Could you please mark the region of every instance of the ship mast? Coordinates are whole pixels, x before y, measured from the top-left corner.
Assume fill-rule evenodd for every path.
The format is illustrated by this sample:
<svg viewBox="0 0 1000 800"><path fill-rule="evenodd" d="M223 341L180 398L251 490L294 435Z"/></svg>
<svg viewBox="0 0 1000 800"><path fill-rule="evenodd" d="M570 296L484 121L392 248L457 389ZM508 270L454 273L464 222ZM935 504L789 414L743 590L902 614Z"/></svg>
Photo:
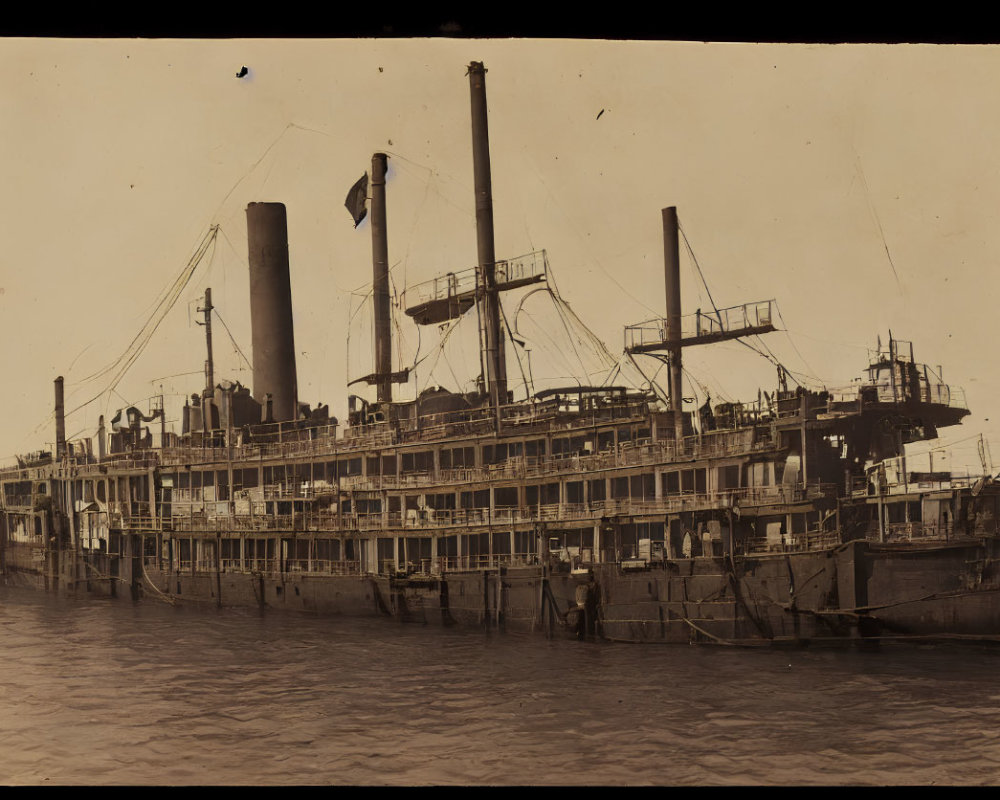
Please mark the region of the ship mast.
<svg viewBox="0 0 1000 800"><path fill-rule="evenodd" d="M480 62L471 62L468 67L470 86L478 260L477 266L458 272L451 272L407 289L407 295L416 294L417 302L405 305L405 313L420 325L437 325L448 320L459 318L475 306L480 320L480 354L485 368L486 394L498 430L500 425L500 407L507 403L508 395L504 336L499 293L547 280L547 262L544 250L497 262L495 251L491 178L485 86L485 66Z"/></svg>
<svg viewBox="0 0 1000 800"><path fill-rule="evenodd" d="M378 152L372 155L372 208L371 223L372 237L374 318L375 322L375 372L378 402L392 402L391 377L391 326L389 284L385 181L387 160L386 154Z"/></svg>
<svg viewBox="0 0 1000 800"><path fill-rule="evenodd" d="M373 269L373 294L375 345L375 368L373 372L349 382L348 387L359 382L377 386L377 403L392 403L392 383L406 383L409 378L409 367L392 372L391 347L392 343L388 256L386 201L387 154L377 151L372 157L371 185L372 189L371 204L372 251ZM354 218L356 227L367 214L366 197L368 178L366 173L349 192L346 205Z"/></svg>
<svg viewBox="0 0 1000 800"><path fill-rule="evenodd" d="M662 358L664 350L669 367L669 397L676 441L684 437L684 420L682 388L682 351L684 347L714 343L774 331L772 320L772 300L760 301L703 313L699 310L689 316L687 329L683 324L680 289L679 231L676 207L662 208L665 277L666 317L625 327L626 352L630 354L644 353Z"/></svg>
<svg viewBox="0 0 1000 800"><path fill-rule="evenodd" d="M207 354L207 358L205 364L205 373L206 383L203 396L207 398L212 397L214 393L214 367L211 324L211 313L214 307L212 303L210 288L206 288L204 302L206 307L197 310L204 313L204 322L200 322L205 328Z"/></svg>
<svg viewBox="0 0 1000 800"><path fill-rule="evenodd" d="M679 441L683 438L682 356L680 273L678 226L676 207L662 209L664 252L666 308L665 328L666 336L666 346L669 362L669 389L670 407L673 415L675 439Z"/></svg>
<svg viewBox="0 0 1000 800"><path fill-rule="evenodd" d="M485 80L486 69L482 62L471 62L468 68L470 83L473 150L479 281L481 294L477 295L477 302L481 304L485 343L486 374L490 402L499 420L499 407L506 403L507 391L506 361L500 321L500 309L497 285L492 196Z"/></svg>

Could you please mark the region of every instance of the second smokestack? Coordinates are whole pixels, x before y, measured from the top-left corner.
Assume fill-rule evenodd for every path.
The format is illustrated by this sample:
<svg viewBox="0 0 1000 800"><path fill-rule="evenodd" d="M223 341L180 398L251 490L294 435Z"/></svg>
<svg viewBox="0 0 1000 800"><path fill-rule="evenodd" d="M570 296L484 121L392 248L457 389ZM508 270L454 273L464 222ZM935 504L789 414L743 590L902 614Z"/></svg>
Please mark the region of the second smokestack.
<svg viewBox="0 0 1000 800"><path fill-rule="evenodd" d="M246 209L247 216L253 361L253 396L262 406L270 393L275 422L297 419L297 386L288 251L287 218L285 206L280 203L250 203Z"/></svg>

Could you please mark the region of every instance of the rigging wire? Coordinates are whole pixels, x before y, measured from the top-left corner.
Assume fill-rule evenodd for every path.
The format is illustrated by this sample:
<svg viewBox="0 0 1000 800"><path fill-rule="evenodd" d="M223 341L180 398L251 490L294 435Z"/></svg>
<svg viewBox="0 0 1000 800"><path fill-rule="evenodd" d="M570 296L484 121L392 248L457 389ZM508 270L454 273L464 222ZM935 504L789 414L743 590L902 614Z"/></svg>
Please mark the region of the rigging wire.
<svg viewBox="0 0 1000 800"><path fill-rule="evenodd" d="M814 370L801 353L795 344L794 340L789 333L787 324L784 320L779 306L775 302L775 307L787 338L795 351L807 369L811 370L818 381L820 380Z"/></svg>
<svg viewBox="0 0 1000 800"><path fill-rule="evenodd" d="M756 338L767 354L740 338L735 340L752 350L782 369L798 386L803 385L794 376L793 372L821 384L823 382L815 375L809 375L788 369L774 354L758 334ZM717 318L721 322L721 313L716 304L699 263L687 236L678 219L678 228L684 241L687 251L696 268L705 290ZM807 369L812 369L805 361L800 352L799 355ZM780 319L780 308L775 304ZM781 323L785 325L783 318ZM795 346L792 341L793 349Z"/></svg>
<svg viewBox="0 0 1000 800"><path fill-rule="evenodd" d="M506 313L504 311L503 306L498 297L498 308L509 338L514 349L514 352L525 389L527 395L528 392L528 380L525 374L518 348L514 339Z"/></svg>
<svg viewBox="0 0 1000 800"><path fill-rule="evenodd" d="M654 392L659 398L662 394L661 398L665 403L669 403L669 399L666 393L659 385L651 381L636 361L633 355L625 350L625 353L638 371L643 377L647 381L650 391Z"/></svg>
<svg viewBox="0 0 1000 800"><path fill-rule="evenodd" d="M580 242L585 243L586 239L573 216L566 213L561 204L542 177L536 165L531 164L539 180L545 188L550 200L559 210L567 222L574 230ZM590 250L588 254L590 258L613 283L628 297L655 315L657 315L656 311L652 309L640 299L631 294L604 266Z"/></svg>
<svg viewBox="0 0 1000 800"><path fill-rule="evenodd" d="M462 317L455 317L450 323L447 330L442 336L435 350L429 352L422 358L414 364L414 368L420 363L433 354L434 360L428 370L427 375L427 379L422 387L416 386L418 395L421 391L427 388L438 362L444 353L444 347L448 339L461 321ZM452 374L460 391L462 385L455 374L446 356L445 357L445 362Z"/></svg>
<svg viewBox="0 0 1000 800"><path fill-rule="evenodd" d="M65 414L69 416L105 395L112 392L144 350L148 343L187 285L211 244L216 240L218 226L212 226L183 270L175 281L170 294L158 305L153 317L149 318L131 344L115 363L120 363L124 358L126 362L118 368L108 386L90 399ZM113 364L110 368L103 370L101 374L105 373L115 366Z"/></svg>
<svg viewBox="0 0 1000 800"><path fill-rule="evenodd" d="M248 358L243 353L224 320L219 313L217 309L213 306L213 311L218 318L226 332L237 353L242 357L248 368L252 370L252 366Z"/></svg>
<svg viewBox="0 0 1000 800"><path fill-rule="evenodd" d="M156 303L152 312L120 356L109 364L88 376L76 381L71 385L80 385L97 379L116 369L123 361L128 359L137 345L141 349L163 317L173 306L211 244L215 241L219 226L211 226L199 243L193 255L166 289L161 291L162 296ZM149 330L152 324L154 329Z"/></svg>
<svg viewBox="0 0 1000 800"><path fill-rule="evenodd" d="M719 309L715 303L702 270L686 235L680 223L680 219L678 217L678 228L684 241L688 253L697 270L709 300L718 318L719 314Z"/></svg>

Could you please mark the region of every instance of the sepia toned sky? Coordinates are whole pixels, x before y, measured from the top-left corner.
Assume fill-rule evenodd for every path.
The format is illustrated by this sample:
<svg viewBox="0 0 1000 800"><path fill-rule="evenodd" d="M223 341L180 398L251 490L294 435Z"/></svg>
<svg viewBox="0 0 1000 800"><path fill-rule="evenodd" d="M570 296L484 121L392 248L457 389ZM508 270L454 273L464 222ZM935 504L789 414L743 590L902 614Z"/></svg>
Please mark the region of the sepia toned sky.
<svg viewBox="0 0 1000 800"><path fill-rule="evenodd" d="M558 40L104 40L0 39L0 139L0 337L5 391L0 428L0 463L54 441L52 379L65 375L69 436L93 436L99 416L164 393L169 420L177 421L184 396L201 389L205 334L194 322L206 286L241 352L250 357L245 205L275 200L287 204L300 401L328 403L333 414L346 418L347 381L371 371L370 312L363 299L371 276L371 233L366 220L355 231L343 199L379 149L390 154L387 190L390 265L396 289L475 264L476 243L467 63L479 59L486 64L497 255L502 259L545 248L560 295L617 358L623 349L622 327L665 312L661 208L674 205L698 266L681 247L684 311L711 308L698 267L718 307L775 298L783 331L762 337L775 356L807 385L845 386L862 373L877 336L913 340L916 360L943 366L945 381L964 388L972 415L962 427L941 432L961 454L955 468L979 468L973 437L983 432L1000 454L1000 410L992 338L1000 276L1000 150L994 144L1000 121L1000 47L945 45L776 45ZM573 384L596 363L567 315L541 293L504 300L530 348L536 389L546 373L555 384ZM686 350L687 395L749 400L776 386L775 367L738 342ZM434 360L438 329L420 330L417 384L469 390L477 372L474 318L456 330L445 356ZM120 377L117 364L213 224L220 232L143 352ZM216 377L253 382L222 325L214 326ZM402 314L396 368L412 364L419 336ZM512 355L509 368L517 397L525 393Z"/></svg>

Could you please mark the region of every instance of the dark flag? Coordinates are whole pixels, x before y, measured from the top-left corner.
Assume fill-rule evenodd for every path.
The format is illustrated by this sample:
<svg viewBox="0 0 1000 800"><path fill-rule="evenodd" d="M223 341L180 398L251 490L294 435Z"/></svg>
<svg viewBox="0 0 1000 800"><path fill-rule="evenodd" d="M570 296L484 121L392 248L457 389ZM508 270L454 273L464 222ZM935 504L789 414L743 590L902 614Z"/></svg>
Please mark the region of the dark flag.
<svg viewBox="0 0 1000 800"><path fill-rule="evenodd" d="M352 186L347 196L345 203L355 222L355 229L367 214L366 202L367 198L368 178L367 172Z"/></svg>

